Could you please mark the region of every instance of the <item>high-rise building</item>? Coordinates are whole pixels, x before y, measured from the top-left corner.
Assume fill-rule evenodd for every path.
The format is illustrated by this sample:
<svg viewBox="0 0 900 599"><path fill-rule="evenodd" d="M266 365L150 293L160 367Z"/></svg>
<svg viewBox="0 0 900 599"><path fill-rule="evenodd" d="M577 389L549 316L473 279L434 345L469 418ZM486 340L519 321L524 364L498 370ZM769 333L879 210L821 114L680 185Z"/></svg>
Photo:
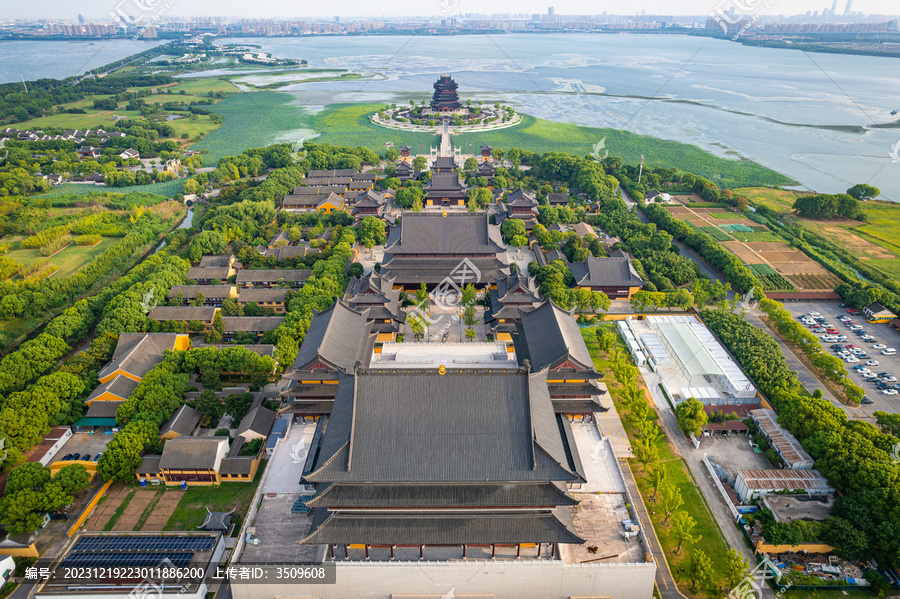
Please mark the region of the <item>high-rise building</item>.
<svg viewBox="0 0 900 599"><path fill-rule="evenodd" d="M548 9L548 15L553 16L554 14L554 7L552 6L551 5Z"/></svg>
<svg viewBox="0 0 900 599"><path fill-rule="evenodd" d="M853 0L848 0L844 13L844 16L848 16L851 14L852 8Z"/></svg>
<svg viewBox="0 0 900 599"><path fill-rule="evenodd" d="M833 17L836 13L838 2L838 0L833 0L833 3L831 9L831 14Z"/></svg>

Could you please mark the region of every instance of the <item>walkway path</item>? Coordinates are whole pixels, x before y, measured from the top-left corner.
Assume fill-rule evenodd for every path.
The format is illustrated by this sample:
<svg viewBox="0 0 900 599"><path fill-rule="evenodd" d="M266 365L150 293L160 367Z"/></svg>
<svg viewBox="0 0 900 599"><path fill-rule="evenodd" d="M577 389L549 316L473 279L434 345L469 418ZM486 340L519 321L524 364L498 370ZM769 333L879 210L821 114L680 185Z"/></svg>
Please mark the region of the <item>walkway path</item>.
<svg viewBox="0 0 900 599"><path fill-rule="evenodd" d="M443 157L451 157L453 153L452 146L450 139L450 135L452 131L450 127L449 120L445 119L443 122L441 135L440 156Z"/></svg>

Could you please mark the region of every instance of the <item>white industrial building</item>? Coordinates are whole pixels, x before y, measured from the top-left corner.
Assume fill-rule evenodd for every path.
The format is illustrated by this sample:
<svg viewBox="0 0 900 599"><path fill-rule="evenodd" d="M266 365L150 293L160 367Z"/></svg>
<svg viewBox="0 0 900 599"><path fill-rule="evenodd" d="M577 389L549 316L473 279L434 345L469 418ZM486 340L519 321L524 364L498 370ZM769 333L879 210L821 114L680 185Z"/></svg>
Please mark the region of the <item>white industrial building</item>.
<svg viewBox="0 0 900 599"><path fill-rule="evenodd" d="M617 326L632 354L638 359L636 352L655 370L660 373L666 392L676 403L693 397L708 405L719 405L757 403L757 389L709 329L695 315L674 315L651 315L642 320L630 319L619 322Z"/></svg>

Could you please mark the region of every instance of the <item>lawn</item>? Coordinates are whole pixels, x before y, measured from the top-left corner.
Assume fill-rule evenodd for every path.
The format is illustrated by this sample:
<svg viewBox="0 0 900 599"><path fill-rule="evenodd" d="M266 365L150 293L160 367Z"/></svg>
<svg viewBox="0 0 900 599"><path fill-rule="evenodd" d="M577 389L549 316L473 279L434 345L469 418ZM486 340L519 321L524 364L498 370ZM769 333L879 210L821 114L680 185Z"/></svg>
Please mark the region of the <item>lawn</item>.
<svg viewBox="0 0 900 599"><path fill-rule="evenodd" d="M723 187L738 185L782 185L790 183L790 179L751 161L730 160L718 157L695 146L612 129L600 129L543 120L524 114L522 123L505 129L452 136L452 141L466 152L486 144L505 149L515 147L541 153L550 152L566 152L579 156L590 154L598 141L605 140L605 147L613 155L621 156L627 163L638 164L642 153L646 156L646 163L651 166L676 167L705 177L716 182ZM379 104L330 105L316 116L312 128L323 133L317 141L353 146L364 145L379 153L383 152L385 141L403 142L420 152L438 143L437 138L428 134L404 132L383 128L369 122L366 117L385 105Z"/></svg>
<svg viewBox="0 0 900 599"><path fill-rule="evenodd" d="M260 466L253 481L246 483L225 482L217 486L189 486L187 490L183 491L184 495L166 525L164 530L196 530L205 520L207 507L212 511L228 511L235 507L235 514L242 518L246 514L265 469L267 462L263 461Z"/></svg>
<svg viewBox="0 0 900 599"><path fill-rule="evenodd" d="M765 206L777 212L788 213L792 211L793 204L798 196L810 194L786 190L763 187L747 187L745 188L737 188L732 190L735 195L740 195L746 197L752 204L757 205Z"/></svg>
<svg viewBox="0 0 900 599"><path fill-rule="evenodd" d="M888 202L867 202L862 206L868 223L855 228L855 232L862 235L894 253L900 255L900 205Z"/></svg>
<svg viewBox="0 0 900 599"><path fill-rule="evenodd" d="M692 547L702 549L710 558L715 575L720 575L726 568L725 555L727 546L705 500L693 479L683 459L678 456L667 436L663 435L658 445L659 457L658 464L663 464L666 471L666 481L674 484L681 492L683 504L678 510L684 510L695 520L694 535L701 537ZM688 573L678 571L685 568L686 559L690 554L690 549L683 548L680 554L676 554L677 542L673 540L669 524L662 525L664 514L653 514L655 504L649 500L653 496L654 490L641 464L634 459L630 459L629 463L660 540L673 576L681 586L680 591L689 594L691 581ZM611 373L607 361L601 356L597 345L596 332L598 328L615 333L615 325L605 324L598 327L582 328L581 333L587 345L597 371L603 373ZM620 387L613 376L606 376L605 381L629 438L633 439L635 435L634 427L623 420L629 411L620 402ZM625 348L621 338L617 336L617 342L621 349ZM718 578L713 583L722 586L725 580ZM643 380L638 383L643 387Z"/></svg>
<svg viewBox="0 0 900 599"><path fill-rule="evenodd" d="M372 124L369 120L369 116L385 105L381 104L344 104L329 106L315 115L311 123L311 128L322 134L312 141L319 143L328 143L347 146L365 146L379 154L383 154L385 150L385 143L393 142L396 147L406 144L413 148L413 153L428 154L430 147L439 147L441 137L425 132L410 132L386 128ZM455 145L460 143L460 137L451 139Z"/></svg>
<svg viewBox="0 0 900 599"><path fill-rule="evenodd" d="M103 238L100 244L93 246L78 246L74 243L57 254L48 258L52 264L58 265L59 271L52 277L64 277L68 276L87 264L101 253L121 239L115 238ZM17 249L6 254L11 258L24 265L28 265L41 257L38 249Z"/></svg>
<svg viewBox="0 0 900 599"><path fill-rule="evenodd" d="M16 128L23 130L32 129L60 128L65 129L95 129L99 126L111 125L115 123L114 115L121 117L134 118L140 118L140 112L121 109L115 111L86 108L88 114L55 114L30 120L16 124Z"/></svg>
<svg viewBox="0 0 900 599"><path fill-rule="evenodd" d="M172 89L176 94L184 90L186 94L204 95L208 92L216 92L235 93L239 91L231 82L226 79L201 77L180 80L179 83L165 89Z"/></svg>

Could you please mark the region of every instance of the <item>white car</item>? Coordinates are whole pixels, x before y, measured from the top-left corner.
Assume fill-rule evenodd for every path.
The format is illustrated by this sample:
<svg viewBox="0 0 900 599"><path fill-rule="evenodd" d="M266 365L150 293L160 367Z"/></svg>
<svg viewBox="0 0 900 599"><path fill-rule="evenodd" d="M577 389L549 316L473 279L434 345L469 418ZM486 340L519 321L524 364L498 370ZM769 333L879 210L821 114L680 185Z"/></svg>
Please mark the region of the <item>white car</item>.
<svg viewBox="0 0 900 599"><path fill-rule="evenodd" d="M876 360L870 360L866 362L865 365L870 367L873 366L879 366L879 362Z"/></svg>
<svg viewBox="0 0 900 599"><path fill-rule="evenodd" d="M837 341L846 341L849 339L844 335L839 335L835 337L836 342Z"/></svg>
<svg viewBox="0 0 900 599"><path fill-rule="evenodd" d="M863 378L869 380L877 378L876 374L871 372L867 372L867 373L862 374Z"/></svg>
<svg viewBox="0 0 900 599"><path fill-rule="evenodd" d="M826 335L820 335L820 339L827 342L835 341L836 337L833 335L824 334Z"/></svg>
<svg viewBox="0 0 900 599"><path fill-rule="evenodd" d="M860 360L856 357L851 355L844 358L845 362L850 363L856 363Z"/></svg>
<svg viewBox="0 0 900 599"><path fill-rule="evenodd" d="M873 351L874 350L879 350L886 349L886 345L882 344L876 344L872 346Z"/></svg>
<svg viewBox="0 0 900 599"><path fill-rule="evenodd" d="M885 389L880 392L884 395L898 395L898 390L894 389Z"/></svg>
<svg viewBox="0 0 900 599"><path fill-rule="evenodd" d="M820 316L820 313L815 311L812 311L808 312L808 314L809 316L816 317Z"/></svg>
<svg viewBox="0 0 900 599"><path fill-rule="evenodd" d="M882 382L887 383L892 383L897 382L897 378L893 376L885 376L878 379Z"/></svg>

